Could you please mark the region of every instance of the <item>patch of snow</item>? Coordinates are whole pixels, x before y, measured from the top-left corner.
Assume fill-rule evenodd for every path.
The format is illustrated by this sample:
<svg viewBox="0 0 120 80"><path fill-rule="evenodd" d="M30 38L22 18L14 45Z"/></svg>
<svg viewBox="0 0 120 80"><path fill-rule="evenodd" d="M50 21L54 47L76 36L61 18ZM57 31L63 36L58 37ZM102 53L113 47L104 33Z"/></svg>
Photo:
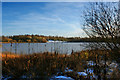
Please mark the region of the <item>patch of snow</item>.
<svg viewBox="0 0 120 80"><path fill-rule="evenodd" d="M72 77L62 76L53 76L55 77L49 80L75 80L71 78Z"/></svg>
<svg viewBox="0 0 120 80"><path fill-rule="evenodd" d="M94 70L91 68L86 68L88 69L84 70L87 74L91 74L93 75L89 77L92 78L90 79L95 78L97 79L99 77L94 74Z"/></svg>
<svg viewBox="0 0 120 80"><path fill-rule="evenodd" d="M93 66L97 64L92 61L88 61L88 66Z"/></svg>
<svg viewBox="0 0 120 80"><path fill-rule="evenodd" d="M8 77L6 78L2 76L2 79L4 80L8 80L13 77Z"/></svg>
<svg viewBox="0 0 120 80"><path fill-rule="evenodd" d="M68 68L68 66L65 70L65 72L73 72L73 70Z"/></svg>
<svg viewBox="0 0 120 80"><path fill-rule="evenodd" d="M88 68L84 71L87 73L93 74L94 72L93 73L94 70L90 68Z"/></svg>
<svg viewBox="0 0 120 80"><path fill-rule="evenodd" d="M52 40L48 40L48 43L53 42L64 42L66 41L61 41L55 40L57 41Z"/></svg>
<svg viewBox="0 0 120 80"><path fill-rule="evenodd" d="M48 40L48 42L54 42L54 40Z"/></svg>
<svg viewBox="0 0 120 80"><path fill-rule="evenodd" d="M27 78L24 74L21 78Z"/></svg>
<svg viewBox="0 0 120 80"><path fill-rule="evenodd" d="M78 74L83 76L87 76L87 73L83 72L77 72Z"/></svg>
<svg viewBox="0 0 120 80"><path fill-rule="evenodd" d="M112 62L109 66L109 67L114 68L118 67L118 64L114 62Z"/></svg>

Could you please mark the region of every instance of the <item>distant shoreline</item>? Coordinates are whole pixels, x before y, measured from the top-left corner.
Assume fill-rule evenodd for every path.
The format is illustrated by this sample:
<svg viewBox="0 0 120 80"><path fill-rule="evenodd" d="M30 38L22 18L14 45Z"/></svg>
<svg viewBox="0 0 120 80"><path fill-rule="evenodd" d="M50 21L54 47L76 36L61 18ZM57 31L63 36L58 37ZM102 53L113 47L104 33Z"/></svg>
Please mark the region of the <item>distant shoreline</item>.
<svg viewBox="0 0 120 80"><path fill-rule="evenodd" d="M104 41L66 41L66 43L78 43L83 42L84 43L85 42L89 42L87 43L92 42L106 42ZM14 43L49 43L47 42L11 42ZM1 43L12 43L10 42L0 42ZM53 42L48 42L51 43L55 43ZM63 40L63 42L64 42L64 41Z"/></svg>
<svg viewBox="0 0 120 80"><path fill-rule="evenodd" d="M1 43L48 43L46 42L0 42Z"/></svg>

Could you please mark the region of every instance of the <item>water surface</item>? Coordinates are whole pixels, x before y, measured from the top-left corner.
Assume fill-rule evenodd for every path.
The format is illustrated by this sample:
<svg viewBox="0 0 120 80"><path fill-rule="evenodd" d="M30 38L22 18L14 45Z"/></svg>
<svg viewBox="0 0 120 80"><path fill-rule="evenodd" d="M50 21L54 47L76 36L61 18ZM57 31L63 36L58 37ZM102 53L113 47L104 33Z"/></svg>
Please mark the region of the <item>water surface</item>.
<svg viewBox="0 0 120 80"><path fill-rule="evenodd" d="M27 54L36 53L51 52L55 52L55 51L59 53L66 54L71 54L72 51L76 52L80 51L85 50L85 46L84 48L85 43L80 42L82 43L75 43L61 42L50 42L48 43L11 43L13 44L9 43L3 43L2 45L2 49L3 53L5 51L21 54Z"/></svg>

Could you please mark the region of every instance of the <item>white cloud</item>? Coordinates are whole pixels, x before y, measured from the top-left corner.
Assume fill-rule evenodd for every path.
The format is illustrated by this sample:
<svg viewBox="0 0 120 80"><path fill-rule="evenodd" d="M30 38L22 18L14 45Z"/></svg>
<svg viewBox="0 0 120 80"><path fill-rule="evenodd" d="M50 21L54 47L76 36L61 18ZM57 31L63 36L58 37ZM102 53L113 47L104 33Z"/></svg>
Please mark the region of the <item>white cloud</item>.
<svg viewBox="0 0 120 80"><path fill-rule="evenodd" d="M72 26L73 31L72 31L66 35L68 35L71 36L69 35L76 37L76 36L79 37L83 37L87 36L83 30L82 27L83 26L77 23L75 24L69 24L71 28Z"/></svg>

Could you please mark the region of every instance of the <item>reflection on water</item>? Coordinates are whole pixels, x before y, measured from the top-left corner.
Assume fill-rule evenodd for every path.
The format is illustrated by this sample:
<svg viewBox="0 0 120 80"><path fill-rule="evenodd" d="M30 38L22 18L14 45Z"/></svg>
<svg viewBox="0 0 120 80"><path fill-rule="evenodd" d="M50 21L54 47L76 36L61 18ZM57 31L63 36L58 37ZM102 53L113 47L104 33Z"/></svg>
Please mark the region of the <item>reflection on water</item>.
<svg viewBox="0 0 120 80"><path fill-rule="evenodd" d="M59 53L70 54L73 50L75 52L79 51L84 50L84 46L81 46L86 44L84 43L74 43L60 42L52 42L48 43L11 43L13 44L9 43L3 43L2 46L3 44L2 49L3 53L5 51L16 53L22 54L20 53L24 54L22 53L28 53L26 54L31 53L36 53L51 52L55 52Z"/></svg>

